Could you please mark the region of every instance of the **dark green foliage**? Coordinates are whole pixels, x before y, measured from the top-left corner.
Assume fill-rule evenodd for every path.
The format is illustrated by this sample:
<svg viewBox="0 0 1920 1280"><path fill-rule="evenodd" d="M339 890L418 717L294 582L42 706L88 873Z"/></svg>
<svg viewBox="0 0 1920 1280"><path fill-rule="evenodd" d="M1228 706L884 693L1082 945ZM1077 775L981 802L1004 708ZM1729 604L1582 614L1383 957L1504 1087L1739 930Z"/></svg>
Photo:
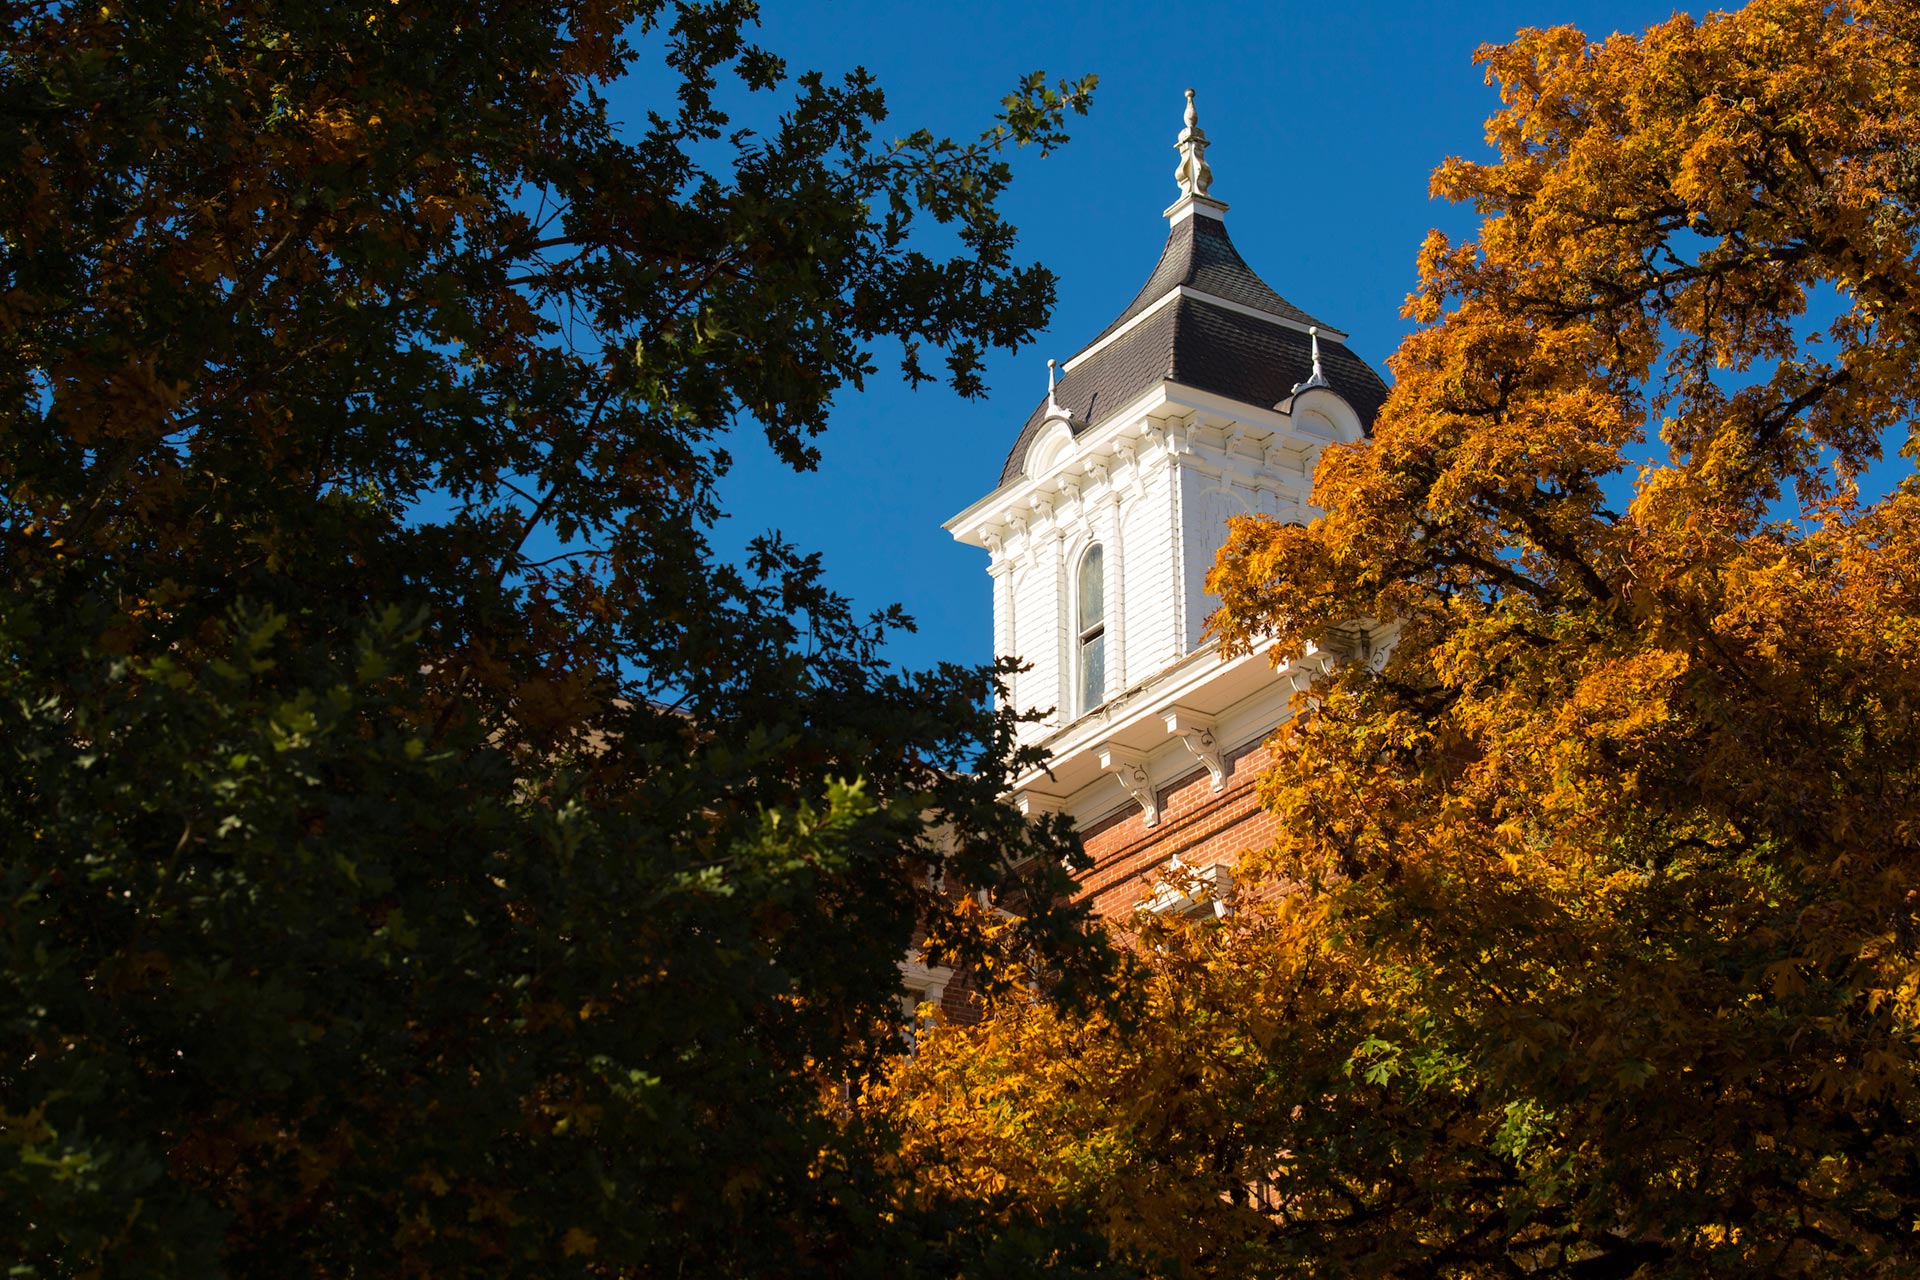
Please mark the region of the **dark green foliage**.
<svg viewBox="0 0 1920 1280"><path fill-rule="evenodd" d="M869 375L876 341L904 343L909 377L936 351L956 389L976 391L979 351L1024 341L1051 305L1052 277L1012 261L1013 231L995 214L1007 142L1053 143L1090 88L1027 81L980 143L874 141L882 100L871 82L797 77L747 40L753 6L250 3L8 7L0 75L0 987L0 1257L19 1275L1068 1274L1101 1254L1078 1229L1003 1205L908 1203L889 1174L887 1139L850 1119L835 1092L895 1046L897 969L917 920L934 923L959 961L1001 945L1034 951L1073 987L1103 970L1074 913L1052 905L1077 846L1061 828L1031 828L997 802L1016 763L1008 721L980 708L984 672L891 673L876 648L897 615L862 621L820 584L817 562L771 537L736 571L707 548L725 432L751 422L791 464L810 467L834 396ZM676 105L627 141L610 126L598 90L619 75L652 76ZM1029 911L1018 937L996 942L929 885L940 871ZM735 137L714 101L723 77L791 99L769 137ZM913 227L931 216L960 230L951 260L917 250ZM544 530L567 554L536 564L526 548ZM666 49L665 67L636 60L628 34Z"/></svg>

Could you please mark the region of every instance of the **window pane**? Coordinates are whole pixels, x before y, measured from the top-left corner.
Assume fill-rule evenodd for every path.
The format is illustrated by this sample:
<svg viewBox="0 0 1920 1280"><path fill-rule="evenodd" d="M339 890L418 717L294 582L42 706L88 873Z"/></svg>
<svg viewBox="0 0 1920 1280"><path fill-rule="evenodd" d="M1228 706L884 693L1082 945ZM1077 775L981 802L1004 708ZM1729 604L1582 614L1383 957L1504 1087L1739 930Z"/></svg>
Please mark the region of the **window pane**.
<svg viewBox="0 0 1920 1280"><path fill-rule="evenodd" d="M1104 609L1103 553L1101 546L1095 545L1084 556L1081 564L1079 583L1079 608L1078 631L1082 633L1103 621Z"/></svg>
<svg viewBox="0 0 1920 1280"><path fill-rule="evenodd" d="M1081 649L1081 710L1083 714L1104 702L1104 632L1082 642Z"/></svg>

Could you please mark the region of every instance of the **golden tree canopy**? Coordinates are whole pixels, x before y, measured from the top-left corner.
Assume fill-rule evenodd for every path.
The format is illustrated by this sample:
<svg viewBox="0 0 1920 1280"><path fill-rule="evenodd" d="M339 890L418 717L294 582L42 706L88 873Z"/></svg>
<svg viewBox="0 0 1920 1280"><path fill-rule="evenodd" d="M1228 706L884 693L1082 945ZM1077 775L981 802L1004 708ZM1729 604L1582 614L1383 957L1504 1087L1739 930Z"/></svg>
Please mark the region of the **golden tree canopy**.
<svg viewBox="0 0 1920 1280"><path fill-rule="evenodd" d="M1393 642L1385 670L1339 669L1280 734L1262 792L1284 835L1240 864L1235 918L1141 948L1140 1004L1129 1023L1076 1024L1037 1007L974 1036L943 1032L897 1083L888 1103L916 1123L929 1186L974 1164L1013 1171L1039 1199L1093 1199L1117 1242L1189 1275L1895 1275L1920 1264L1920 1097L1920 490L1906 465L1890 493L1864 500L1857 481L1888 446L1908 453L1920 372L1920 13L1909 4L1757 0L1744 9L1594 43L1573 29L1533 30L1479 55L1504 104L1487 128L1497 159L1444 163L1433 189L1482 215L1474 240L1428 237L1393 392L1370 439L1325 453L1313 500L1329 514L1305 528L1240 518L1209 582L1222 601L1213 632L1229 651L1275 635L1285 653L1357 619Z"/></svg>

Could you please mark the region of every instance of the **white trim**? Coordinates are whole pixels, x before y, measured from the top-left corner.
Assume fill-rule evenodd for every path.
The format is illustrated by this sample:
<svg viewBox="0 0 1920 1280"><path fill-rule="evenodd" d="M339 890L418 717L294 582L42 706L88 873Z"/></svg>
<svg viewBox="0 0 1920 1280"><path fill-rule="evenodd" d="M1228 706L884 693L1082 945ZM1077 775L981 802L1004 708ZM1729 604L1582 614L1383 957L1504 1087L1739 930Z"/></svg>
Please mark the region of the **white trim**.
<svg viewBox="0 0 1920 1280"><path fill-rule="evenodd" d="M1136 910L1159 916L1182 916L1190 918L1223 917L1229 912L1233 885L1232 864L1221 862L1202 868L1190 868L1175 854L1167 868L1168 873L1181 873L1203 891L1204 898L1196 900L1186 887L1163 879L1155 881L1150 887L1148 896L1137 905Z"/></svg>
<svg viewBox="0 0 1920 1280"><path fill-rule="evenodd" d="M1196 214L1224 222L1224 216L1230 207L1228 203L1206 195L1185 194L1163 211L1163 216L1172 225Z"/></svg>

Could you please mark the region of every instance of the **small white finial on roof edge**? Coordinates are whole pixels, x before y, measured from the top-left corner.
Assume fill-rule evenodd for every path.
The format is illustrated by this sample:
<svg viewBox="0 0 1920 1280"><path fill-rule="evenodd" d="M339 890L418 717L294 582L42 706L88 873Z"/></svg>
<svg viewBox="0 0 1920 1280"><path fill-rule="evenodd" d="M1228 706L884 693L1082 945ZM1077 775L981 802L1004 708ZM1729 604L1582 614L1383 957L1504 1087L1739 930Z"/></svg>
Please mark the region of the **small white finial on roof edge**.
<svg viewBox="0 0 1920 1280"><path fill-rule="evenodd" d="M1312 370L1308 379L1294 386L1293 391L1296 395L1305 390L1317 388L1331 388L1331 383L1325 376L1322 368L1319 341L1319 326L1309 326L1312 355Z"/></svg>

